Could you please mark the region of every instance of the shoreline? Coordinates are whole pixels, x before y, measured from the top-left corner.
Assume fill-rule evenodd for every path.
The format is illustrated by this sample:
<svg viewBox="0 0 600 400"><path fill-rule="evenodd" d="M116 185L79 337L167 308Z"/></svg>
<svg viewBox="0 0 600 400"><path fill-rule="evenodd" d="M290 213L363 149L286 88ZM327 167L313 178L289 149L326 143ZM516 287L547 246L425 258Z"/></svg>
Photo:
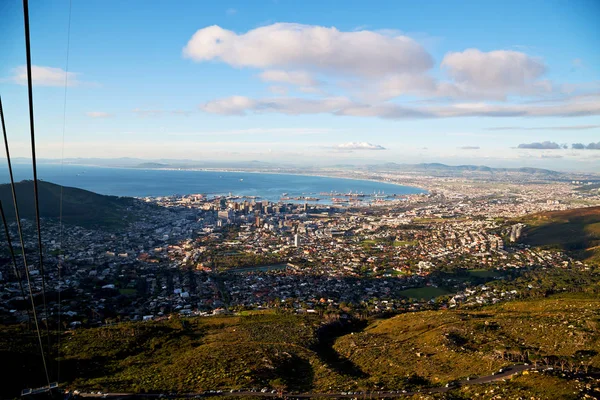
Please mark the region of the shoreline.
<svg viewBox="0 0 600 400"><path fill-rule="evenodd" d="M162 168L159 170L174 170L189 171L212 172L241 173L263 174L286 175L312 177L352 180L358 181L373 182L411 188L419 189L427 193L429 190L425 188L416 186L374 179L360 178L356 178L333 175L323 175L319 173L316 174L306 173L278 172L263 171L233 170L211 169L190 169ZM124 167L128 169L136 169L134 168L130 168ZM158 170L160 168L152 168Z"/></svg>
<svg viewBox="0 0 600 400"><path fill-rule="evenodd" d="M93 164L89 164L69 163L64 166L76 166L109 169L143 170L150 171L154 170L161 171L213 172L230 173L270 174L277 175L284 175L338 179L352 180L357 181L372 182L421 190L422 193L410 193L405 195L424 194L428 194L430 189L423 187L376 179L361 178L357 177L340 176L332 174L325 175L321 173L308 173L264 171L255 170L211 168L177 168L173 167L155 168L139 168L134 166L130 167L126 166L101 166ZM61 164L48 163L44 165L61 166Z"/></svg>

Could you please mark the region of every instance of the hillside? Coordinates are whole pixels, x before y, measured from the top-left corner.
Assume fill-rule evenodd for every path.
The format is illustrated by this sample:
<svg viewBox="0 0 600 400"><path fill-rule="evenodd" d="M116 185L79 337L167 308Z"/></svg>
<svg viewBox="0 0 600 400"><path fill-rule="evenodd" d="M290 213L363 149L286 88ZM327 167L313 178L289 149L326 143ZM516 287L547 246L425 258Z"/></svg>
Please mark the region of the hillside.
<svg viewBox="0 0 600 400"><path fill-rule="evenodd" d="M435 311L401 315L373 323L360 334L347 335L337 340L334 348L370 376L377 376L385 386L398 386L405 377L413 374L422 381L438 384L471 376L488 375L502 367L518 362L536 363L545 360L577 359L578 355L587 351L594 355L584 361L590 365L600 369L600 334L598 323L600 300L591 298L562 296L548 299L512 302L473 311Z"/></svg>
<svg viewBox="0 0 600 400"><path fill-rule="evenodd" d="M530 215L518 220L528 225L521 241L526 244L537 247L560 249L579 259L600 264L600 206L561 211L547 212Z"/></svg>
<svg viewBox="0 0 600 400"><path fill-rule="evenodd" d="M130 214L127 208L134 204L135 199L102 195L72 187L62 187L62 210L64 223L78 225L86 227L117 227L125 225ZM40 180L38 186L39 191L40 213L41 217L56 219L60 217L61 195L61 186ZM33 181L28 180L16 183L16 188L20 218L35 219ZM6 215L9 221L15 221L15 215L11 188L9 184L0 184L0 198Z"/></svg>
<svg viewBox="0 0 600 400"><path fill-rule="evenodd" d="M148 392L157 391L196 392L205 390L271 387L300 392L336 392L352 390L394 390L443 385L447 382L472 376L487 376L501 368L520 362L552 366L566 370L597 371L600 367L600 299L579 295L563 295L544 299L512 302L477 310L446 310L404 314L363 324L355 323L326 322L323 317L278 314L274 313L187 319L176 318L159 322L125 323L101 328L81 329L65 333L61 341L61 373L64 387L85 390ZM36 384L23 370L35 370L36 361L34 336L21 335L16 327L0 328L0 358L17 366L7 378L12 394L22 386ZM515 378L516 384L498 382L513 393L525 395L541 390L545 393L567 393L555 398L578 398L571 395L577 380L563 377L559 379L541 373L534 378ZM546 383L544 388L535 388L540 379ZM459 390L469 393L472 389L465 387ZM49 363L54 368L56 360Z"/></svg>

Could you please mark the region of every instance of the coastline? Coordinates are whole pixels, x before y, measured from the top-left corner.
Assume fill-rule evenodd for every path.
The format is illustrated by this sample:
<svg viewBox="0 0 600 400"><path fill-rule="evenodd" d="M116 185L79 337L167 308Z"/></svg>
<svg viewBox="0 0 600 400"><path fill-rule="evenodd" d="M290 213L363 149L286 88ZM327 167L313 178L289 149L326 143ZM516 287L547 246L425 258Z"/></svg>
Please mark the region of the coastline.
<svg viewBox="0 0 600 400"><path fill-rule="evenodd" d="M341 179L358 181L373 182L417 189L422 191L426 194L429 193L429 188L412 184L406 184L378 179L372 179L355 177L341 176L333 174L312 173L308 172L303 173L293 172L282 172L255 170L212 168L178 168L172 167L150 168L141 168L133 166L103 166L92 164L69 163L64 165L77 166L98 168L113 169L142 170L173 171L181 171L212 172L235 173L267 174L280 175L302 176L309 177L315 177L335 179ZM46 165L61 165L59 164L49 163Z"/></svg>
<svg viewBox="0 0 600 400"><path fill-rule="evenodd" d="M324 178L352 180L359 181L373 182L398 186L414 188L427 192L430 191L426 188L388 181L374 179L360 178L332 175L323 175L319 173L312 174L308 173L279 172L264 171L234 170L212 169L180 169L183 171L194 171L215 172L242 173L265 174L281 175L304 176L308 177L309 176ZM162 170L180 170L175 168L171 169L165 168Z"/></svg>

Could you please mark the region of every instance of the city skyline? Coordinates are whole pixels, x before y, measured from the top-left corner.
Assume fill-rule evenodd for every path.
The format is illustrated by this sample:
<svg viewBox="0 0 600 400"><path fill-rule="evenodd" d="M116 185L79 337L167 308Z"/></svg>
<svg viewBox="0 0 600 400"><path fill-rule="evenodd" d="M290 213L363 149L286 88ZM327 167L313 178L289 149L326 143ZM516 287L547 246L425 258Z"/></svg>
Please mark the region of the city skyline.
<svg viewBox="0 0 600 400"><path fill-rule="evenodd" d="M43 158L79 157L169 159L258 160L304 164L395 162L401 163L436 162L498 166L534 166L562 170L599 171L600 149L589 144L600 142L600 95L598 27L592 22L600 7L592 1L483 4L478 2L444 3L425 9L394 2L348 3L344 10L332 4L278 2L210 4L187 2L144 8L144 3L73 2L69 38L69 1L31 4L33 74L38 154ZM0 84L12 154L26 157L29 150L21 6L16 2L1 5L8 22L1 28L4 56L0 68ZM63 112L68 38L70 42L64 144L63 150Z"/></svg>

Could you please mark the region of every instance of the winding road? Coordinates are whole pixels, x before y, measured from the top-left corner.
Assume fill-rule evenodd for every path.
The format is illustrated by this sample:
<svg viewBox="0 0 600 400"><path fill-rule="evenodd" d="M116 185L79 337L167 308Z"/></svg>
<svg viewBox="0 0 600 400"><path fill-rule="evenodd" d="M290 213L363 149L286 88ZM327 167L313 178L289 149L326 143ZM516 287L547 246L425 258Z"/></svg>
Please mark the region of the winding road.
<svg viewBox="0 0 600 400"><path fill-rule="evenodd" d="M344 392L336 393L323 393L311 392L294 394L290 393L284 393L283 397L292 398L311 398L315 397L326 398L389 398L409 396L418 393L442 393L451 390L455 387L468 385L483 384L505 379L522 372L535 368L531 365L518 364L503 369L503 372L491 375L458 382L455 386L447 387L428 388L415 392L386 391L351 393ZM248 396L277 398L282 396L277 393L254 391L247 391L225 392L218 393L164 393L160 394L138 393L81 393L77 396L84 398L102 398L115 400L119 399L136 398L140 399L145 398L163 398L167 399L182 398L198 398L218 396L228 397L231 396Z"/></svg>

